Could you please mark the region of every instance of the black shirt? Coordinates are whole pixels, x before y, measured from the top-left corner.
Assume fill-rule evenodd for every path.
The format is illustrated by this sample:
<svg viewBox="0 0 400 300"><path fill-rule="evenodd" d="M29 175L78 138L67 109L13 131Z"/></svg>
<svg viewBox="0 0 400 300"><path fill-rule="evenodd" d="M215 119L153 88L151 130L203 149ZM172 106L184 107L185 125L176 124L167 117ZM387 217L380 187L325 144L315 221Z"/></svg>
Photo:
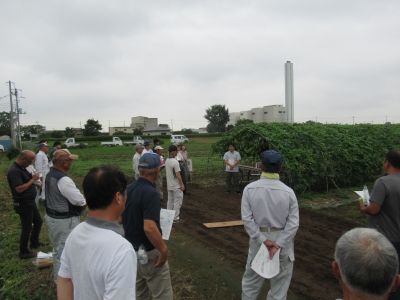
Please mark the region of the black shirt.
<svg viewBox="0 0 400 300"><path fill-rule="evenodd" d="M137 181L127 186L127 201L125 209L122 215L125 234L125 238L131 243L136 250L138 250L140 244L144 245L147 251L155 249L147 237L144 231L144 219L156 221L155 222L161 234L160 217L161 205L160 198L155 185L146 179L140 177Z"/></svg>
<svg viewBox="0 0 400 300"><path fill-rule="evenodd" d="M17 200L28 199L35 199L37 192L36 188L33 183L28 189L21 193L16 193L15 187L20 186L28 182L32 179L32 175L23 167L14 162L9 168L7 176L7 180L11 190L13 199Z"/></svg>

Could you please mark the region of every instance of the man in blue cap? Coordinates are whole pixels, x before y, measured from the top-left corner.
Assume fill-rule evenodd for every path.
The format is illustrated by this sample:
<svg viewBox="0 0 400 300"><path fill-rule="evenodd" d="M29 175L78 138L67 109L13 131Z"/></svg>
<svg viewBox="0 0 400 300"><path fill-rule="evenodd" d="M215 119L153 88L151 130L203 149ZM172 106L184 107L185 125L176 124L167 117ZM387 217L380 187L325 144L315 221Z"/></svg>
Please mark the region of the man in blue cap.
<svg viewBox="0 0 400 300"><path fill-rule="evenodd" d="M144 145L144 149L142 153L142 155L148 153L154 154L152 153L154 153L152 149L151 150L151 145L152 145L150 141L149 140L145 140Z"/></svg>
<svg viewBox="0 0 400 300"><path fill-rule="evenodd" d="M248 258L244 275L242 281L242 300L256 299L263 285L265 278L259 275L251 268L251 264L262 244L266 246L272 259L276 252L280 249L280 271L276 276L270 279L271 287L266 300L285 300L292 276L294 257L294 236L296 235L299 225L299 213L297 200L293 190L279 180L279 174L282 169L282 158L281 154L273 150L269 150L262 153L262 161L261 166L262 174L260 179L247 185L243 192L241 208L242 219L246 230L250 237Z"/></svg>
<svg viewBox="0 0 400 300"><path fill-rule="evenodd" d="M136 299L150 299L149 294L155 299L173 299L172 289L168 261L168 249L162 237L162 233L160 225L160 211L161 203L159 195L156 188L155 183L159 175L161 163L159 156L155 154L144 154L139 161L139 171L140 175L139 179L127 187L127 201L125 209L122 215L122 221L125 232L125 238L132 244L137 254L140 244L144 246L147 252L148 262L144 264L138 263L137 267L136 288Z"/></svg>

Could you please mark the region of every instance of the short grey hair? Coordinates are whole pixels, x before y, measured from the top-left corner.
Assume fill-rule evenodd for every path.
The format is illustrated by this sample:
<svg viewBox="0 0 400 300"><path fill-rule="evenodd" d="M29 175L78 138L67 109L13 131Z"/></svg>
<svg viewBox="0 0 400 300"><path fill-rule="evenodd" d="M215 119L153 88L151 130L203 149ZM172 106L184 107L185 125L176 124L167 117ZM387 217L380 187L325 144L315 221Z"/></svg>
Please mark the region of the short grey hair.
<svg viewBox="0 0 400 300"><path fill-rule="evenodd" d="M156 172L157 168L151 169L140 168L140 166L139 164L138 171L139 169L139 174L142 175L146 176L150 176L154 174Z"/></svg>
<svg viewBox="0 0 400 300"><path fill-rule="evenodd" d="M376 297L382 296L388 293L393 285L399 268L398 255L393 245L380 233L374 229L364 228L355 228L344 234L337 242L335 252L335 260L339 267L342 279L346 286L351 290L355 290L369 296Z"/></svg>

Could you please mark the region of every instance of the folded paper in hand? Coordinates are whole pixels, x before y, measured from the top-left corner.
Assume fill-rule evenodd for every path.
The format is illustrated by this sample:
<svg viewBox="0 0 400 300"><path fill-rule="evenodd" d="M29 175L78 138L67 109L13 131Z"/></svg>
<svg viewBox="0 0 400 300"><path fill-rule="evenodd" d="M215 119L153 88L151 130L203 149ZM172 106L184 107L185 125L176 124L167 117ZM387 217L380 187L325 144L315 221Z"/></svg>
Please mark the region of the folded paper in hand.
<svg viewBox="0 0 400 300"><path fill-rule="evenodd" d="M270 258L269 252L267 248L264 244L262 244L258 252L254 258L252 262L251 267L256 273L265 278L269 279L274 277L275 276L279 273L280 263L279 258L281 249L278 249L278 250L275 254L272 260Z"/></svg>

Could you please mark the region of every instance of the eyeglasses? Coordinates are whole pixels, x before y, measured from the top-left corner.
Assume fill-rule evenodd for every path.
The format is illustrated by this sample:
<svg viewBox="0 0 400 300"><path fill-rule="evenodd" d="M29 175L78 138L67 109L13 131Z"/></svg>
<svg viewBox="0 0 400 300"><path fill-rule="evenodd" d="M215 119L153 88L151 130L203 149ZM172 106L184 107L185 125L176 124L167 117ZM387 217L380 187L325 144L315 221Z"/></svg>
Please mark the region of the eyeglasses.
<svg viewBox="0 0 400 300"><path fill-rule="evenodd" d="M26 158L24 158L26 162L27 161L30 165L31 164L35 161L35 159L31 160L29 160Z"/></svg>

